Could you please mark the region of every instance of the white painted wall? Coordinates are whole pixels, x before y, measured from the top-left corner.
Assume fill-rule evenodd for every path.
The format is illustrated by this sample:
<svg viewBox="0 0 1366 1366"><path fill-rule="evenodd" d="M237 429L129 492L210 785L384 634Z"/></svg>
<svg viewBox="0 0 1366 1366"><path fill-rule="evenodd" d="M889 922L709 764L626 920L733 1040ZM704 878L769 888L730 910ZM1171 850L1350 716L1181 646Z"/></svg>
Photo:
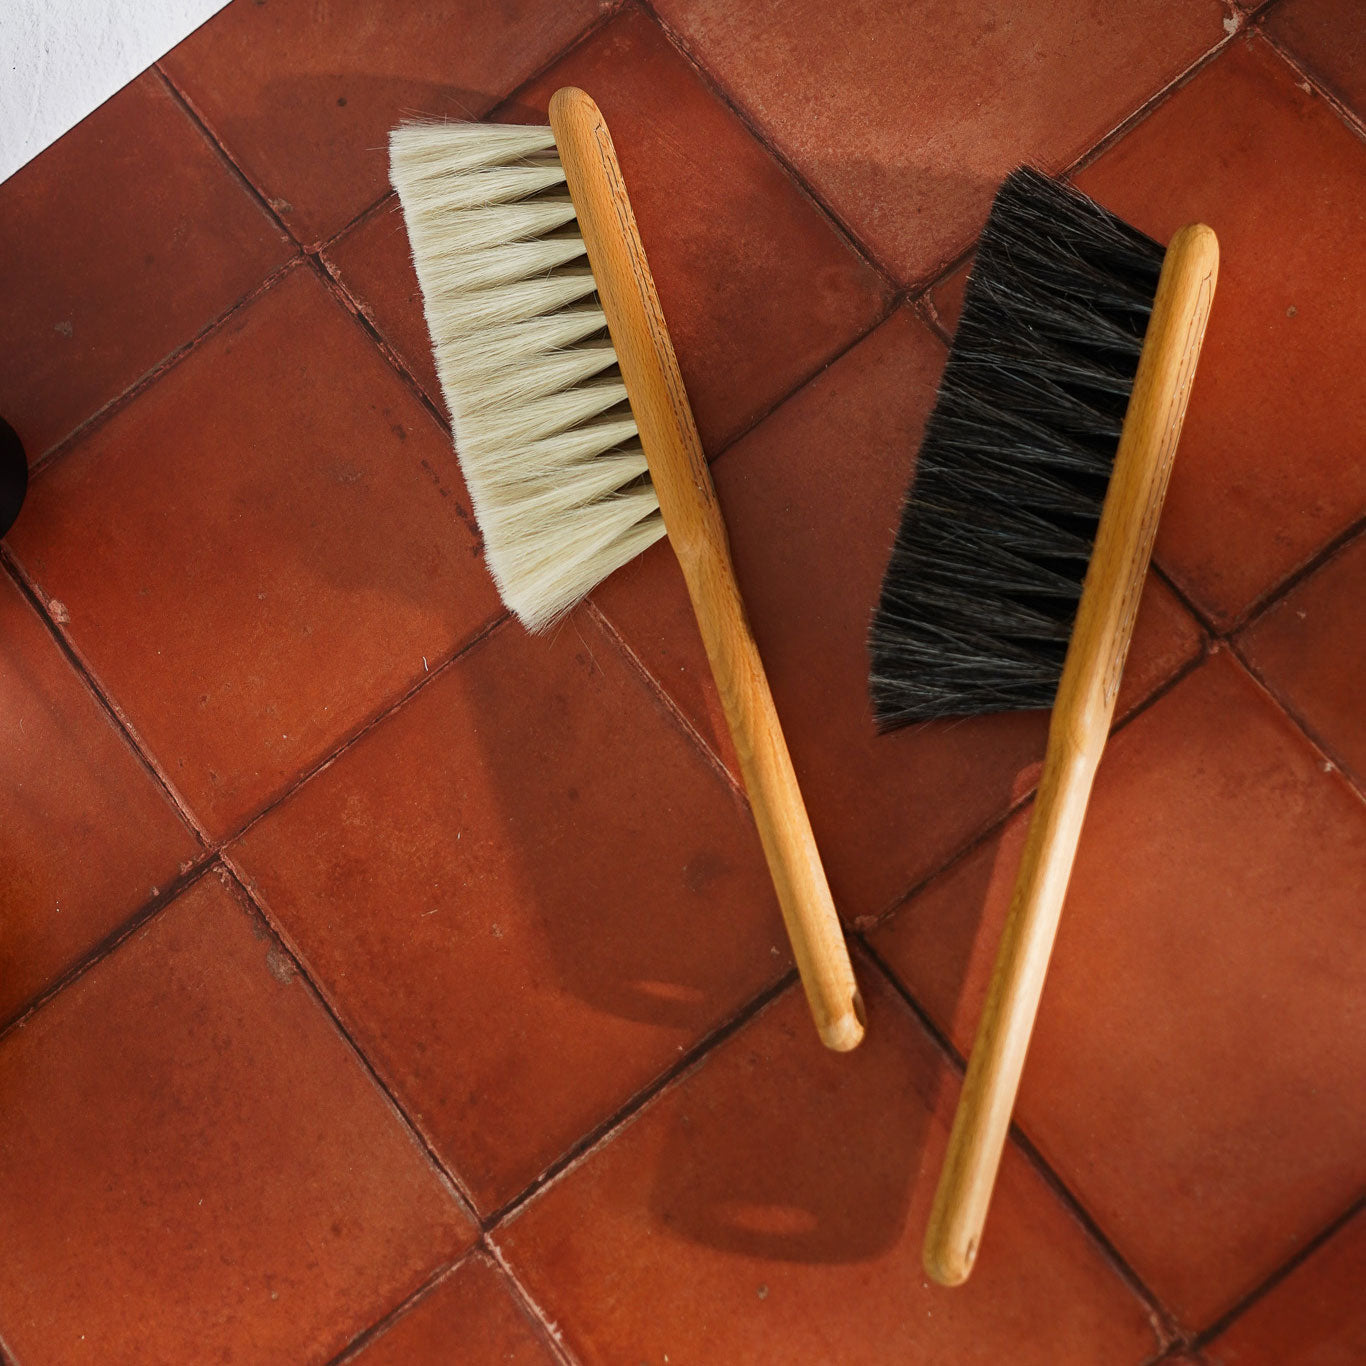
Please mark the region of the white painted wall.
<svg viewBox="0 0 1366 1366"><path fill-rule="evenodd" d="M0 0L0 182L6 179L221 8L227 0Z"/></svg>

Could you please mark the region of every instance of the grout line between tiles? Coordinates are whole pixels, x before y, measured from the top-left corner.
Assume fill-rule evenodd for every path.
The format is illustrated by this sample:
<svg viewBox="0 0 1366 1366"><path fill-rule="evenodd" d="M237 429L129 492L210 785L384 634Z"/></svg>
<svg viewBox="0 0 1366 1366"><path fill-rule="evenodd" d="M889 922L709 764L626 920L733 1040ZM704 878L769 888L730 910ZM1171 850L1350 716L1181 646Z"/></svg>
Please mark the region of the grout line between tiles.
<svg viewBox="0 0 1366 1366"><path fill-rule="evenodd" d="M328 996L304 966L302 957L282 928L270 914L266 900L238 869L226 853L220 853L215 862L226 874L253 912L262 922L290 960L298 977L328 1016L365 1071L386 1099L392 1110L456 1199L462 1210L474 1226L482 1230L483 1225L474 1201L453 1169L446 1164L365 1051L360 1046Z"/></svg>
<svg viewBox="0 0 1366 1366"><path fill-rule="evenodd" d="M157 381L218 333L239 313L253 304L299 265L303 257L295 253L187 340L175 348L116 395L108 400L42 453L31 463L29 471L31 479L61 458L139 397Z"/></svg>
<svg viewBox="0 0 1366 1366"><path fill-rule="evenodd" d="M439 1265L417 1288L350 1339L341 1349L328 1360L327 1366L344 1366L355 1359L370 1345L431 1295L439 1284L479 1250L479 1243L456 1259Z"/></svg>
<svg viewBox="0 0 1366 1366"><path fill-rule="evenodd" d="M887 296L881 311L861 330L844 341L805 375L743 425L720 446L714 456L709 457L708 464L713 465L766 421L890 319L912 297L907 291L897 291Z"/></svg>
<svg viewBox="0 0 1366 1366"><path fill-rule="evenodd" d="M167 906L198 882L213 865L217 854L206 851L145 902L125 921L88 949L45 988L23 1005L7 1020L0 1022L0 1044L24 1026L67 987L82 977L116 950L120 945L147 925Z"/></svg>
<svg viewBox="0 0 1366 1366"><path fill-rule="evenodd" d="M990 819L929 871L916 880L905 892L896 896L882 910L854 920L852 928L861 934L870 933L879 928L926 889L999 833L1010 820L1033 801L1037 788L1037 778L1028 788L1013 798L1005 809ZM1204 648L1180 665L1112 724L1106 743L1158 702L1206 662L1210 653L1207 642L1202 642Z"/></svg>
<svg viewBox="0 0 1366 1366"><path fill-rule="evenodd" d="M390 700L314 764L294 776L287 786L250 815L242 824L215 845L215 853L239 842L255 826L288 800L311 780L338 761L357 743L401 709L471 652L483 644L510 620L509 613L504 612L492 618L461 643L448 657L432 666L403 692Z"/></svg>
<svg viewBox="0 0 1366 1366"><path fill-rule="evenodd" d="M1246 673L1257 689L1275 709L1283 714L1306 742L1318 759L1320 769L1326 773L1337 772L1362 801L1366 803L1366 791L1351 772L1339 762L1332 751L1316 735L1314 731L1265 679L1234 642L1223 642L1236 666Z"/></svg>
<svg viewBox="0 0 1366 1366"><path fill-rule="evenodd" d="M1338 116L1357 137L1366 139L1366 112L1359 113L1313 72L1293 50L1267 32L1260 21L1263 16L1259 13L1257 31L1259 36L1292 71L1331 107Z"/></svg>
<svg viewBox="0 0 1366 1366"><path fill-rule="evenodd" d="M1179 1337L1175 1319L1122 1255L1082 1203L1050 1165L1016 1122L1012 1120L1008 1136L1118 1276L1143 1306L1158 1343L1158 1354L1166 1351ZM909 990L861 932L854 933L862 952L882 976L938 1048L953 1072L961 1078L965 1070L965 1059L917 998Z"/></svg>
<svg viewBox="0 0 1366 1366"><path fill-rule="evenodd" d="M177 877L148 899L121 924L94 945L55 980L27 1002L6 1022L0 1020L0 1040L53 998L65 986L101 961L186 889L216 861L229 859L224 851L312 779L336 761L361 738L407 704L417 694L469 652L489 638L508 618L506 614L496 617L465 641L451 654L347 736L329 753L293 778L284 789L248 817L244 823L222 839L211 838L162 775L149 750L81 660L42 607L41 598L17 573L6 548L0 543L0 557L94 697L109 716L141 764L162 789L201 844L201 851Z"/></svg>
<svg viewBox="0 0 1366 1366"><path fill-rule="evenodd" d="M940 317L931 295L931 288L927 287L914 297L910 305L916 314L934 334L947 349L952 344L953 334Z"/></svg>
<svg viewBox="0 0 1366 1366"><path fill-rule="evenodd" d="M433 1295L442 1283L459 1272L462 1267L483 1257L493 1264L509 1283L508 1288L522 1316L552 1358L563 1366L577 1366L551 1323L525 1289L496 1248L482 1234L475 1245L459 1257L440 1266L417 1288L357 1334L328 1362L328 1366L347 1366L359 1358L365 1350Z"/></svg>
<svg viewBox="0 0 1366 1366"><path fill-rule="evenodd" d="M1358 1196L1345 1210L1334 1218L1225 1313L1202 1331L1192 1336L1189 1344L1197 1351L1201 1351L1224 1332L1238 1319L1279 1285L1366 1209L1366 1196Z"/></svg>
<svg viewBox="0 0 1366 1366"><path fill-rule="evenodd" d="M421 407L425 410L450 443L455 455L451 425L437 403L437 396L429 395L422 382L383 335L358 298L351 293L340 276L334 273L331 264L319 253L309 252L306 257L318 277L333 298L356 323Z"/></svg>
<svg viewBox="0 0 1366 1366"><path fill-rule="evenodd" d="M656 24L671 46L697 74L704 88L732 113L755 141L777 164L801 193L817 210L848 248L869 265L881 278L885 290L895 294L901 287L894 272L881 261L873 251L856 236L852 229L826 201L807 178L759 125L726 86L701 61L684 39L658 14L650 0L635 0L638 9Z"/></svg>
<svg viewBox="0 0 1366 1366"><path fill-rule="evenodd" d="M217 154L225 167L272 224L301 250L305 245L276 209L272 201L247 173L212 127L208 119L191 98L174 80L158 60L151 67L171 97Z"/></svg>
<svg viewBox="0 0 1366 1366"><path fill-rule="evenodd" d="M489 1215L482 1227L490 1235L517 1215L532 1200L548 1189L611 1141L627 1126L638 1118L655 1100L703 1063L713 1050L742 1029L797 981L797 969L790 968L694 1044L630 1097L615 1111L572 1145L520 1192Z"/></svg>
<svg viewBox="0 0 1366 1366"><path fill-rule="evenodd" d="M578 1366L578 1358L569 1345L562 1331L522 1282L502 1251L486 1234L481 1245L489 1257L503 1272L523 1313L533 1325L550 1354L563 1366Z"/></svg>
<svg viewBox="0 0 1366 1366"><path fill-rule="evenodd" d="M1244 22L1215 43L1191 62L1188 66L1148 98L1085 151L1057 172L1056 179L1069 182L1130 134L1171 98L1199 75L1248 30Z"/></svg>
<svg viewBox="0 0 1366 1366"><path fill-rule="evenodd" d="M27 600L59 650L122 740L203 849L212 843L200 823L127 718L104 687L51 610L50 603L6 544L0 541L0 561L19 590Z"/></svg>
<svg viewBox="0 0 1366 1366"><path fill-rule="evenodd" d="M701 752L708 764L748 809L748 796L738 776L732 773L715 749L635 652L611 621L590 597L585 604L593 618L626 659L653 696L675 723Z"/></svg>
<svg viewBox="0 0 1366 1366"><path fill-rule="evenodd" d="M420 382L365 314L361 304L332 272L322 254L363 219L367 218L393 195L389 188L339 230L319 243L305 244L276 210L264 190L256 185L212 128L207 118L158 63L155 70L174 98L248 194L295 246L297 254L291 266L301 259L309 264L318 278L347 313L355 319L389 365L412 392L416 399L443 431L450 431L445 418Z"/></svg>
<svg viewBox="0 0 1366 1366"><path fill-rule="evenodd" d="M1366 517L1362 517L1340 532L1318 549L1307 560L1235 617L1226 629L1210 628L1223 638L1227 639L1245 630L1303 582L1316 573L1330 560L1366 531Z"/></svg>

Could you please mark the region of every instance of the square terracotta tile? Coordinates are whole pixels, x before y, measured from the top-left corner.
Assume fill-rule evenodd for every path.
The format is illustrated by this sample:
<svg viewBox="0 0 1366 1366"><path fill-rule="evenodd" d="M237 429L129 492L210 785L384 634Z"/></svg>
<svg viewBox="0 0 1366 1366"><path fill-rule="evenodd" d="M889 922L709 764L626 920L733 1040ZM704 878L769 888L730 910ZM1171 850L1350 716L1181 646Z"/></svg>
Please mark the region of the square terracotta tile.
<svg viewBox="0 0 1366 1366"><path fill-rule="evenodd" d="M1282 0L1270 13L1265 24L1266 33L1361 119L1366 119L1366 26L1357 0Z"/></svg>
<svg viewBox="0 0 1366 1366"><path fill-rule="evenodd" d="M249 292L287 259L293 249L153 72L133 81L0 187L0 253L6 282L0 293L0 411L22 438L31 463Z"/></svg>
<svg viewBox="0 0 1366 1366"><path fill-rule="evenodd" d="M847 917L859 919L882 912L1032 786L1048 718L1041 712L927 724L880 737L874 730L869 702L866 635L943 359L944 348L910 312L903 309L780 408L718 461L714 470L739 578L837 902ZM663 544L615 575L594 596L608 618L716 751L735 767L722 713L672 550ZM1146 595L1122 706L1150 690L1197 652L1198 632L1168 590L1154 583Z"/></svg>
<svg viewBox="0 0 1366 1366"><path fill-rule="evenodd" d="M505 1274L486 1255L473 1252L438 1283L434 1289L359 1352L347 1359L347 1366L452 1366L545 1366L558 1361L523 1310Z"/></svg>
<svg viewBox="0 0 1366 1366"><path fill-rule="evenodd" d="M905 282L929 280L973 239L1002 176L1024 160L1053 171L1075 160L1224 37L1225 8L1216 0L1140 0L1106 8L1078 0L1037 0L985 9L943 0L859 12L813 0L783 5L736 5L727 0L656 0L657 11L862 242Z"/></svg>
<svg viewBox="0 0 1366 1366"><path fill-rule="evenodd" d="M1360 356L1366 345L1366 255L1361 250L1361 203L1366 191L1366 146L1323 100L1298 88L1294 72L1257 37L1239 40L1078 178L1078 186L1160 241L1194 218L1209 222L1220 235L1222 258L1218 291L1159 535L1156 558L1220 626L1234 624L1253 604L1366 512L1366 406L1344 398L1360 392Z"/></svg>
<svg viewBox="0 0 1366 1366"><path fill-rule="evenodd" d="M1366 1221L1360 1214L1258 1301L1204 1351L1212 1366L1358 1366L1366 1357L1366 1311L1360 1289L1366 1282Z"/></svg>
<svg viewBox="0 0 1366 1366"><path fill-rule="evenodd" d="M884 283L702 81L652 20L633 8L608 25L493 115L498 121L545 122L549 97L561 86L575 83L594 95L609 122L703 441L713 453L879 317L887 304ZM411 369L437 394L421 305L399 214L376 214L328 253L339 275Z"/></svg>
<svg viewBox="0 0 1366 1366"><path fill-rule="evenodd" d="M531 638L511 622L468 653L251 830L231 851L358 1042L486 1214L502 1205L788 967L786 943L756 834L726 781L702 758L637 672L589 617L579 613L548 637Z"/></svg>
<svg viewBox="0 0 1366 1366"><path fill-rule="evenodd" d="M1366 956L1360 905L1366 878L1366 812L1340 774L1326 773L1298 731L1223 650L1116 735L1103 761L1088 815L1020 1098L1018 1117L1032 1139L1148 1286L1191 1328L1203 1328L1253 1288L1348 1204L1359 1184L1366 1141L1366 1095L1358 1083L1366 1060L1359 987ZM875 945L958 1048L969 1049L1018 862L1024 813L908 904L875 935Z"/></svg>
<svg viewBox="0 0 1366 1366"><path fill-rule="evenodd" d="M236 0L164 57L162 66L299 239L312 244L335 233L387 190L387 136L403 117L478 118L575 39L600 12L599 0L504 0L495 6L472 0L375 5L367 0L332 0L326 5Z"/></svg>
<svg viewBox="0 0 1366 1366"><path fill-rule="evenodd" d="M473 1240L467 1216L262 924L211 874L0 1043L0 1215L7 1247L0 1265L0 1329L9 1352L29 1366L136 1361L323 1362Z"/></svg>
<svg viewBox="0 0 1366 1366"><path fill-rule="evenodd" d="M195 856L197 843L9 578L0 574L0 717L0 859L5 887L0 925L0 1023L10 1018L177 876L179 864Z"/></svg>
<svg viewBox="0 0 1366 1366"><path fill-rule="evenodd" d="M1346 765L1359 782L1366 782L1366 709L1363 705L1361 664L1366 637L1361 604L1366 600L1366 538L1358 538L1284 597L1238 638L1238 647L1275 694L1299 717L1328 751Z"/></svg>
<svg viewBox="0 0 1366 1366"><path fill-rule="evenodd" d="M863 965L871 1029L858 1051L836 1056L822 1049L808 1027L799 990L790 990L657 1099L625 1129L537 1196L493 1236L514 1270L585 1363L797 1361L882 1366L887 1362L1140 1363L1157 1346L1143 1310L1017 1149L1008 1150L993 1208L994 1232L968 1285L950 1292L927 1284L920 1263L921 1241L949 1123L949 1073L942 1057L878 973Z"/></svg>
<svg viewBox="0 0 1366 1366"><path fill-rule="evenodd" d="M46 594L64 604L75 643L211 834L224 837L498 613L497 598L481 562L450 441L311 271L297 269L235 317L130 405L39 475L9 544Z"/></svg>

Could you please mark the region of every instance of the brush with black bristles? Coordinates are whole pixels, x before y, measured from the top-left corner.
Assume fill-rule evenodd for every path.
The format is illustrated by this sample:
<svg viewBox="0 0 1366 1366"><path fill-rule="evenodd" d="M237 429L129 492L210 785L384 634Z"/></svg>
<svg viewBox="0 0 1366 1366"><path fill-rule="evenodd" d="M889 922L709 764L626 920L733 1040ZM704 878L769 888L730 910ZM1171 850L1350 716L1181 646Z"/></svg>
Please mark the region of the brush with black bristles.
<svg viewBox="0 0 1366 1366"><path fill-rule="evenodd" d="M579 89L558 90L550 102L550 127L423 123L400 127L391 136L391 172L408 228L439 374L491 571L505 604L532 630L554 623L612 571L667 534L680 564L730 727L752 810L816 1026L827 1047L849 1050L863 1038L861 1006L845 941L736 581L720 509L606 124L593 101Z"/></svg>
<svg viewBox="0 0 1366 1366"><path fill-rule="evenodd" d="M1008 177L996 198L974 260L961 317L919 455L870 634L871 694L879 727L1010 709L1053 707L1046 755L1008 917L972 1051L926 1236L925 1267L943 1285L966 1279L977 1252L1094 776L1106 738L1213 294L1219 261L1216 235L1202 224L1185 227L1163 248L1087 198L1027 168Z"/></svg>

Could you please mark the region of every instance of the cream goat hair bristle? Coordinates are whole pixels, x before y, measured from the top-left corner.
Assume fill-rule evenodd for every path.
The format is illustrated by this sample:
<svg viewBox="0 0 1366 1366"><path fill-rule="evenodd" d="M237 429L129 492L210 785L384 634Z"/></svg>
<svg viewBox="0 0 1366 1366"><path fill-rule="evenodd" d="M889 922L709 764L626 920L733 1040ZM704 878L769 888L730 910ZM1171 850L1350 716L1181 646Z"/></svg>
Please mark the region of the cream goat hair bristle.
<svg viewBox="0 0 1366 1366"><path fill-rule="evenodd" d="M610 339L550 128L501 125L416 123L404 125L390 134L391 174L406 221L439 376L491 572L506 605L532 630L563 615L600 581L664 534L663 523Z"/></svg>

